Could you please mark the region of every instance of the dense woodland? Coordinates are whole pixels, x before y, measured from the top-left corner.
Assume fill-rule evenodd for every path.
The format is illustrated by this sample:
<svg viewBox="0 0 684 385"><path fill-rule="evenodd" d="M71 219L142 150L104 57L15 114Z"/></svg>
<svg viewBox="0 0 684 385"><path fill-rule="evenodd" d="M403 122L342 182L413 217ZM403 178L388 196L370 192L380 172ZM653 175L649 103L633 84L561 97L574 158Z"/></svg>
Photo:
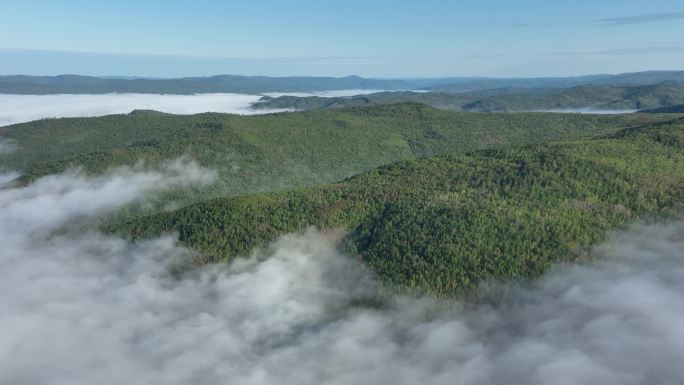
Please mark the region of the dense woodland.
<svg viewBox="0 0 684 385"><path fill-rule="evenodd" d="M334 184L315 188L208 201L177 210L110 225L109 230L140 239L168 232L177 233L182 242L199 250L203 254L196 262L200 264L229 261L286 233L300 231L309 226L325 229L342 228L349 231L346 243L347 250L360 258L383 280L403 289L426 291L440 295L463 294L484 280L492 278L518 279L536 276L555 263L575 261L584 257L587 246L602 240L606 231L641 218L675 215L684 208L684 120L671 123L623 130L602 139L489 149L464 155L439 156L390 164Z"/></svg>
<svg viewBox="0 0 684 385"><path fill-rule="evenodd" d="M555 263L584 259L586 248L604 238L606 231L637 220L681 214L684 192L684 117L676 114L639 114L608 116L540 113L488 114L438 110L418 103L252 116L213 114L178 116L148 111L94 118L49 119L0 128L0 138L13 141L18 150L0 155L2 165L25 172L19 184L76 166L96 175L116 165L132 165L144 160L148 168L184 156L220 172L217 184L160 195L155 211L126 210L99 223L105 230L138 240L170 232L200 253L193 263L202 264L230 261L285 234L310 228L346 230L343 247L383 281L401 290L429 292L438 295L462 295L489 278L517 279L537 276ZM172 203L178 209L163 211Z"/></svg>
<svg viewBox="0 0 684 385"><path fill-rule="evenodd" d="M420 104L408 103L373 107L250 116L241 116L215 113L181 116L145 111L94 118L49 119L0 128L0 136L12 140L20 150L9 154L0 154L0 162L9 168L23 171L22 182L26 183L38 177L78 166L95 175L115 166L136 164L141 159L151 168L166 160L185 156L220 172L220 183L189 193L184 191L181 199L202 200L207 198L283 190L334 182L391 162L440 154L461 153L494 146L524 144L563 139L571 140L595 138L613 133L622 128L671 119L671 115L655 114L608 116L533 113L517 114L479 114L437 110Z"/></svg>

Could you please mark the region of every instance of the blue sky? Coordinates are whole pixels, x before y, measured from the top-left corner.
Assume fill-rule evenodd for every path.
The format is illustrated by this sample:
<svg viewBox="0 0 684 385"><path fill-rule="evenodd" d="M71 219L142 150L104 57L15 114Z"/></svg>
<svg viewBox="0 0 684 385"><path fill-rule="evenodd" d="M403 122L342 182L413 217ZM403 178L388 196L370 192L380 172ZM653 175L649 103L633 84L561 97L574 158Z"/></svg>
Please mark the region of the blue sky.
<svg viewBox="0 0 684 385"><path fill-rule="evenodd" d="M46 74L75 73L98 75L179 76L208 75L221 73L281 75L323 75L340 76L352 74L379 77L488 76L554 76L635 71L653 69L684 69L684 0L639 1L631 0L574 1L530 0L517 1L353 0L331 2L306 0L276 1L267 0L251 1L54 0L50 1L0 0L0 73Z"/></svg>

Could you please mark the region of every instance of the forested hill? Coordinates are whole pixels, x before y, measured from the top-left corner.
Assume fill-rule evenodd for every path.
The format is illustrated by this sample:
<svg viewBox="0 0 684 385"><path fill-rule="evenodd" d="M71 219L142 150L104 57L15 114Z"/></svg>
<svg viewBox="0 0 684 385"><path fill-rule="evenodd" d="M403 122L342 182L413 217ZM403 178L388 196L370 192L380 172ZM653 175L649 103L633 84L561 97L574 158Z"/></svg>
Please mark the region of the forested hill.
<svg viewBox="0 0 684 385"><path fill-rule="evenodd" d="M516 90L504 89L455 93L437 92L383 92L357 96L328 98L313 96L306 97L290 96L282 96L275 98L265 97L252 107L258 109L285 108L299 110L325 109L395 103L408 101L424 103L437 108L481 112L560 110L637 110L666 107L684 103L684 84L665 83L656 85L636 86L621 86L587 85L564 89L548 89Z"/></svg>
<svg viewBox="0 0 684 385"><path fill-rule="evenodd" d="M108 218L107 229L138 239L168 232L179 233L181 241L203 253L196 263L228 261L284 234L310 226L347 229L347 250L363 259L380 278L398 287L428 291L442 295L462 294L488 277L518 278L538 275L554 262L581 259L584 248L602 238L605 230L651 215L670 215L682 209L682 181L684 177L683 116L675 114L589 115L542 113L475 113L438 110L416 102L374 106L250 116L211 113L183 116L146 111L92 118L48 119L0 128L0 140L10 142L15 151L0 153L0 165L24 173L20 183L75 167L97 175L115 166L140 164L153 168L166 161L186 157L219 172L215 185L166 192L155 201Z"/></svg>
<svg viewBox="0 0 684 385"><path fill-rule="evenodd" d="M373 272L386 282L404 289L426 291L440 295L461 295L490 278L517 279L537 276L554 263L581 260L587 247L603 239L605 231L642 218L658 215L675 215L684 209L684 120L678 119L670 123L637 127L620 131L601 139L562 142L515 147L503 147L461 155L441 156L394 163L328 186L292 191L213 200L189 206L176 211L153 215L110 225L108 230L139 239L170 232L180 235L180 241L200 251L203 256L195 261L199 264L228 261L237 256L247 255L256 246L263 245L281 235L313 226L323 229L342 228L350 232L345 242L348 251L362 259Z"/></svg>
<svg viewBox="0 0 684 385"><path fill-rule="evenodd" d="M101 173L115 166L136 164L141 159L152 167L166 160L187 156L220 173L220 185L189 194L182 199L195 200L227 195L238 195L295 188L333 182L391 162L446 153L461 153L496 146L534 143L551 140L579 140L608 135L624 128L672 119L673 115L641 114L610 116L534 113L506 114L480 114L438 110L415 102L362 108L246 116L211 113L183 116L146 111L92 118L48 119L0 128L0 139L13 141L17 151L0 154L0 165L23 172L22 182L27 182L37 177L63 171L71 167L81 167L91 173Z"/></svg>

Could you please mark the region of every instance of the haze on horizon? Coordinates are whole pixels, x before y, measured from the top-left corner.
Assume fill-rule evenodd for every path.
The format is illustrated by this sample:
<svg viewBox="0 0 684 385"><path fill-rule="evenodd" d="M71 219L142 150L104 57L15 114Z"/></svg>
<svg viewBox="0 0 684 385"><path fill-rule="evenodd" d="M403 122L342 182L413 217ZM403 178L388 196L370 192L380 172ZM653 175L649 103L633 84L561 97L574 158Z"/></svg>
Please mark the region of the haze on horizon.
<svg viewBox="0 0 684 385"><path fill-rule="evenodd" d="M357 0L331 5L309 0L290 2L263 1L258 3L224 2L204 0L191 3L176 1L139 3L129 0L115 2L62 2L35 0L4 4L0 19L0 74L56 75L65 73L102 76L137 76L172 77L226 74L283 76L344 76L352 74L369 77L491 76L496 77L567 76L592 74L681 69L684 58L684 8L680 1L665 0L654 3L611 0L599 2L582 1L569 3L528 0L513 2L498 0L484 4L446 3L434 0L420 2L378 0L370 3Z"/></svg>

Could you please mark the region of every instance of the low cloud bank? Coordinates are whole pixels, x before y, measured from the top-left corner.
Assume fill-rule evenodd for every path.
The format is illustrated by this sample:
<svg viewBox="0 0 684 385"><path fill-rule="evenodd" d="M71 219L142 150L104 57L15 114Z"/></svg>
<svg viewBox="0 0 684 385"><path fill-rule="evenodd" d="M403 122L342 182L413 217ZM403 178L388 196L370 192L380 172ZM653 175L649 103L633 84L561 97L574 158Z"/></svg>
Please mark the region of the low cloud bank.
<svg viewBox="0 0 684 385"><path fill-rule="evenodd" d="M286 109L252 109L251 105L261 99L262 95L255 95L224 93L184 95L135 94L70 94L48 95L22 95L0 94L0 126L22 123L45 118L78 117L102 116L112 114L125 114L137 109L145 109L177 114L191 114L207 112L216 112L248 115L290 111ZM334 97L343 96L350 96L380 92L382 90L359 90L346 90L292 93L265 93L264 95L276 97L281 95ZM0 141L0 154L4 153L5 146Z"/></svg>
<svg viewBox="0 0 684 385"><path fill-rule="evenodd" d="M98 234L61 234L55 230L75 219L114 208L175 183L202 183L205 177L199 168L179 164L159 173L138 173L122 170L95 179L69 174L44 178L27 187L0 189L0 369L0 383L23 384L217 384L503 384L677 384L684 376L684 293L684 222L636 227L629 232L617 233L595 250L602 262L552 271L531 288L503 286L504 298L494 304L464 308L429 299L387 298L384 307L364 306L375 292L374 284L353 260L339 253L330 237L313 231L284 237L252 257L230 265L205 268L178 280L168 274L168 265L191 254L169 237L137 243Z"/></svg>
<svg viewBox="0 0 684 385"><path fill-rule="evenodd" d="M628 114L639 112L639 110L632 109L614 110L597 109L589 108L580 108L576 109L555 109L537 110L533 112L541 112L564 113L587 114L607 115Z"/></svg>
<svg viewBox="0 0 684 385"><path fill-rule="evenodd" d="M190 114L206 112L219 112L241 114L250 114L276 112L283 110L261 110L257 111L250 108L251 104L259 100L262 96L241 94L220 93L216 94L172 95L140 94L108 94L96 95L92 94L56 95L0 95L0 126L31 121L44 118L75 117L100 116L111 114L128 113L136 109L147 109L176 114Z"/></svg>
<svg viewBox="0 0 684 385"><path fill-rule="evenodd" d="M15 180L21 176L21 174L17 172L4 172L0 173L0 189L10 184Z"/></svg>
<svg viewBox="0 0 684 385"><path fill-rule="evenodd" d="M364 95L381 92L386 92L386 90L368 89L350 89L346 90L319 91L299 92L271 92L262 94L271 97L290 96L307 97L309 96L330 97L347 97L351 96ZM396 90L391 92L397 92Z"/></svg>

